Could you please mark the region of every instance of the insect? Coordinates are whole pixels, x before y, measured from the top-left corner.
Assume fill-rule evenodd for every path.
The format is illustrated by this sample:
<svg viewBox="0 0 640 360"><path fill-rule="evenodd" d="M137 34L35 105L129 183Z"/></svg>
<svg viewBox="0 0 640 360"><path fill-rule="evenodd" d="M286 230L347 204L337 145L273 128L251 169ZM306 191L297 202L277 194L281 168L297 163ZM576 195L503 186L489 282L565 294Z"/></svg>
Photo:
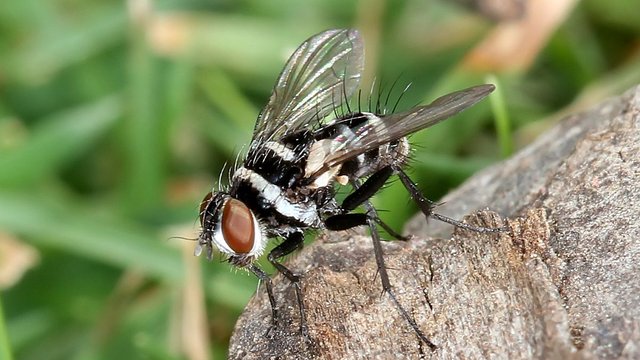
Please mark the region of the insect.
<svg viewBox="0 0 640 360"><path fill-rule="evenodd" d="M285 267L278 259L302 247L304 231L311 229L342 230L367 225L371 231L378 269L383 288L420 339L431 348L436 347L422 332L396 298L385 268L377 225L381 226L396 238L403 238L381 221L369 200L393 175L397 175L425 216L481 232L492 232L501 230L468 225L433 212L436 203L427 200L403 169L410 151L407 135L431 126L475 104L494 90L494 85L480 85L443 96L428 105L418 107L403 113L382 115L366 112L353 112L331 119L336 103L348 100L358 88L364 65L363 41L358 31L350 29L324 31L306 40L291 56L279 77L268 102L258 118L247 154L241 166L234 171L228 189L209 192L200 204L201 231L195 253L199 255L204 251L210 260L215 246L234 265L252 272L265 284L272 311L273 323L277 325L278 314L270 277L254 261L263 254L269 239L283 240L267 256L270 263L291 282L295 290L300 316L300 332L309 339L299 275ZM335 184L350 185L353 190L340 204L335 196ZM362 205L366 212L353 212Z"/></svg>

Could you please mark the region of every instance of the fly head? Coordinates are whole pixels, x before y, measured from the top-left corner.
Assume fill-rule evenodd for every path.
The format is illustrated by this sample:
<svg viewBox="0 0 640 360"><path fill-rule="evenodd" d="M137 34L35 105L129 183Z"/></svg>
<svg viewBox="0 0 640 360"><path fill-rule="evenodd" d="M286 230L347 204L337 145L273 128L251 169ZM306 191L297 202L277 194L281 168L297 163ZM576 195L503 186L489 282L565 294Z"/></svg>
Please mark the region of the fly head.
<svg viewBox="0 0 640 360"><path fill-rule="evenodd" d="M231 262L239 266L244 266L250 263L263 252L267 240L263 233L262 227L259 221L250 209L241 201L224 192L209 192L200 203L200 218L201 231L195 253L199 256L205 248L207 258L211 260L213 253L213 244L222 253L228 256Z"/></svg>

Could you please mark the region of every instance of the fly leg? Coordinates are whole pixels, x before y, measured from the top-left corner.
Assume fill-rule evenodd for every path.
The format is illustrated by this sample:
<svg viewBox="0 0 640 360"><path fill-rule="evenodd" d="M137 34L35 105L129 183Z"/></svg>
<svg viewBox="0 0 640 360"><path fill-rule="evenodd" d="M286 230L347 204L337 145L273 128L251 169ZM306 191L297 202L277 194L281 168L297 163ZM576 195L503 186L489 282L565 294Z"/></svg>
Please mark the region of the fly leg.
<svg viewBox="0 0 640 360"><path fill-rule="evenodd" d="M435 350L436 345L432 343L420 329L415 321L398 300L392 287L390 282L384 260L380 237L376 227L376 223L374 218L370 216L367 221L371 234L373 243L374 253L376 260L378 271L382 283L383 291L386 292L402 316L409 324L420 339L424 343L433 350ZM364 205L368 212L375 215L375 209L368 199L364 204Z"/></svg>
<svg viewBox="0 0 640 360"><path fill-rule="evenodd" d="M277 311L274 294L273 293L273 288L271 279L267 273L266 273L260 268L254 264L252 264L247 268L254 274L258 277L258 279L265 284L268 296L272 311L272 322L274 327L277 326Z"/></svg>
<svg viewBox="0 0 640 360"><path fill-rule="evenodd" d="M393 175L394 171L390 166L388 166L381 169L372 175L361 185L354 180L352 184L355 189L356 190L345 198L341 206L342 213L348 213L367 201L382 188L391 175ZM406 240L408 239L398 233L380 219L375 209L372 206L371 209L367 209L369 213L369 216L389 234L399 240Z"/></svg>
<svg viewBox="0 0 640 360"><path fill-rule="evenodd" d="M304 238L302 232L293 232L286 237L282 243L274 248L268 255L268 259L271 264L291 282L294 287L298 304L300 315L300 331L307 341L310 341L310 337L308 332L308 328L306 322L306 316L304 307L303 296L300 284L300 276L294 273L278 261L281 258L289 254L298 249L302 248ZM275 315L275 307L271 315ZM274 307L274 302L271 302L272 308ZM272 296L270 294L270 302Z"/></svg>
<svg viewBox="0 0 640 360"><path fill-rule="evenodd" d="M409 177L401 167L393 165L393 170L395 171L412 198L427 218L431 217L441 221L455 226L461 228L481 233L491 233L508 231L507 227L493 228L483 227L470 225L462 222L434 212L434 209L437 204L425 197L414 182Z"/></svg>
<svg viewBox="0 0 640 360"><path fill-rule="evenodd" d="M421 341L433 350L437 347L430 341L419 328L415 321L404 308L398 300L391 285L384 260L380 237L376 225L377 214L369 199L374 194L381 188L389 177L394 173L394 169L390 167L385 167L369 177L361 187L356 183L351 184L357 189L344 200L342 207L346 212L354 209L362 203L365 207L367 214L341 214L330 217L324 222L327 228L333 230L344 230L355 226L364 225L368 225L371 233L377 268L382 284L383 290L390 298L402 316L409 324Z"/></svg>

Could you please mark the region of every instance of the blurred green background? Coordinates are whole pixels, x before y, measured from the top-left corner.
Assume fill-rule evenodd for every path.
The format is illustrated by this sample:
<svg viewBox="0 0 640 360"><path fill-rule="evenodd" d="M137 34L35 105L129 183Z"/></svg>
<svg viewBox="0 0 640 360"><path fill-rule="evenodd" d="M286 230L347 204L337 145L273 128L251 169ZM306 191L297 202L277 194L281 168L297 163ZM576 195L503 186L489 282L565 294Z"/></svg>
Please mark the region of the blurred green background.
<svg viewBox="0 0 640 360"><path fill-rule="evenodd" d="M9 0L0 2L0 291L0 359L187 359L224 358L233 323L256 288L256 279L219 261L208 262L192 256L194 241L198 230L197 213L200 200L215 183L224 163L233 160L250 138L254 122L290 52L309 36L329 28L358 27L365 37L367 52L366 90L375 79L385 92L398 80L389 102L394 103L403 87L411 83L398 108L407 109L455 89L490 81L498 84L500 90L469 112L412 137L416 149L410 172L431 199L437 199L478 170L505 157L525 145L569 111L576 111L640 82L640 2L632 0L596 1L538 1L523 14L532 21L500 20L468 5L473 1L399 0L382 1L294 0L189 0L185 1ZM402 188L393 183L375 199L384 219L398 229L416 211ZM518 33L516 48L502 54L500 35Z"/></svg>

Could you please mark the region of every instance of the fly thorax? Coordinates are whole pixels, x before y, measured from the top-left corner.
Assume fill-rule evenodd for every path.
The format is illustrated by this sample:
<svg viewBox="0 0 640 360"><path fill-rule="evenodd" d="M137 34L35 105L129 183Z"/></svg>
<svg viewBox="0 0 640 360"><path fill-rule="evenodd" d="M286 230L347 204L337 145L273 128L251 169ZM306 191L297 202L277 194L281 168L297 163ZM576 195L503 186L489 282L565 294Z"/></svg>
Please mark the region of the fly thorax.
<svg viewBox="0 0 640 360"><path fill-rule="evenodd" d="M280 186L271 182L256 171L241 166L234 174L233 179L233 184L231 192L238 198L242 200L265 221L274 222L282 222L286 224L295 224L306 227L316 227L320 225L321 221L318 215L316 204L310 196L305 195L302 191L305 187L299 187L293 188Z"/></svg>

